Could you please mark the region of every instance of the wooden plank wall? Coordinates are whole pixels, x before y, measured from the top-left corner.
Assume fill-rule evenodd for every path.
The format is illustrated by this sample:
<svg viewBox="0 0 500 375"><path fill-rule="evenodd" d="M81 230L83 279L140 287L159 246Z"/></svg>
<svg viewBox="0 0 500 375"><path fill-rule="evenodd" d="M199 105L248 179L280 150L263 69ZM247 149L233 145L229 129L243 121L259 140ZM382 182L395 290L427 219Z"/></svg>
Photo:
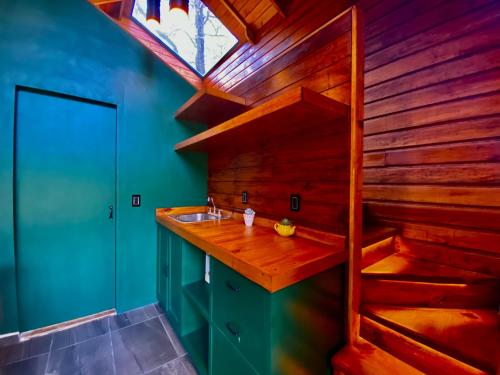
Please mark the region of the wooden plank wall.
<svg viewBox="0 0 500 375"><path fill-rule="evenodd" d="M361 0L356 3L363 9L365 16L365 84L364 201L372 218L403 226L404 249L466 268L499 274L500 234L500 2L493 0ZM328 43L322 47L303 44L303 48L282 54L291 46L338 12L328 0L303 2L294 1L285 20L275 20L268 32L256 46L244 45L209 77L207 82L211 85L244 97L255 105L294 85L304 85L346 102L347 82L345 71L334 66L336 59L343 54L341 37L337 37L338 43ZM315 201L320 202L326 195L319 192Z"/></svg>
<svg viewBox="0 0 500 375"><path fill-rule="evenodd" d="M427 258L454 264L464 268L500 275L500 126L500 2L483 0L424 1L420 0L400 1L383 0L364 7L367 14L376 13L380 15L369 20L366 27L364 184L364 200L370 214L378 219L403 228L402 249Z"/></svg>
<svg viewBox="0 0 500 375"><path fill-rule="evenodd" d="M346 235L349 195L349 155L345 146L349 143L348 123L346 119L337 123L323 124L312 123L306 132L270 140L255 150L225 149L209 153L209 192L218 204L226 208L239 208L252 207L258 214L275 219L287 217L302 225ZM256 45L239 52L224 64L225 69L218 68L208 79L213 85L227 91L231 85L231 93L241 96L254 105L270 99L293 87L304 86L317 91L325 91L332 87L339 87L329 95L349 103L350 55L350 14L343 16L338 22L334 22L315 32L317 28L340 12L332 8L328 1L322 1L322 7L314 12L316 17L322 16L321 22L297 22L311 11L309 2L296 2L296 11L287 19L279 19L279 24ZM301 195L301 212L290 212L290 193ZM249 205L241 204L242 191L248 192ZM318 65L318 53L323 57ZM315 79L310 78L314 71Z"/></svg>

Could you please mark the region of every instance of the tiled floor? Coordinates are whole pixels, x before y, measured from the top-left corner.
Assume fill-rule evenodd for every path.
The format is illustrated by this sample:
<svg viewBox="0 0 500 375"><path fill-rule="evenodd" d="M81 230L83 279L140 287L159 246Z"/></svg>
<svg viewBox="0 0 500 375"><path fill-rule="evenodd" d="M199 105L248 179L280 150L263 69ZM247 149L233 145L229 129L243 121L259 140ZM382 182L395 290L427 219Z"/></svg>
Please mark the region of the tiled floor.
<svg viewBox="0 0 500 375"><path fill-rule="evenodd" d="M165 375L197 375L190 362L187 354L158 306L149 305L119 315L90 322L73 328L21 342L6 341L0 342L0 375L36 375L40 374L59 375L86 374L91 375L134 375L138 374Z"/></svg>

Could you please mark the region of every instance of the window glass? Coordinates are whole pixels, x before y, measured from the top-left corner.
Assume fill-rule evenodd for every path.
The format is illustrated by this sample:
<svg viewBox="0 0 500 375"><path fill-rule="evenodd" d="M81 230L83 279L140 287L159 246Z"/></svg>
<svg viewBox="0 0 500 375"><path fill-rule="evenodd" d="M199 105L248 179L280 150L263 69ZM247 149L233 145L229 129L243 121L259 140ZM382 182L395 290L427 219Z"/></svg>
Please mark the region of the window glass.
<svg viewBox="0 0 500 375"><path fill-rule="evenodd" d="M202 76L203 76L236 45L237 39L204 4L201 0L189 0L189 14L187 18L182 11L169 12L169 0L162 0L160 8L161 23L146 21L147 0L135 0L132 17L158 38L170 49Z"/></svg>

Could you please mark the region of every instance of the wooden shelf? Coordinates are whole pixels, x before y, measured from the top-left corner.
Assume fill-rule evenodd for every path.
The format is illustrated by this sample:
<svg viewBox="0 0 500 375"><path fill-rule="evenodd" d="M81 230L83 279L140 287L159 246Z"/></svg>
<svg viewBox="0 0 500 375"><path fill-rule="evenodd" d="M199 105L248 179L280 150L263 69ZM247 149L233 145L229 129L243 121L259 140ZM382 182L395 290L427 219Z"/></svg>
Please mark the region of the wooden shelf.
<svg viewBox="0 0 500 375"><path fill-rule="evenodd" d="M209 334L208 324L200 328L181 337L181 340L190 356L190 358L197 370L200 375L208 375L208 356Z"/></svg>
<svg viewBox="0 0 500 375"><path fill-rule="evenodd" d="M274 137L282 136L308 129L313 131L315 127L326 123L331 124L335 120L343 118L347 119L349 111L348 106L308 89L299 87L288 91L284 94L225 122L177 144L174 149L178 151L207 151L213 148L222 148L232 144L241 145L249 143L258 143Z"/></svg>
<svg viewBox="0 0 500 375"><path fill-rule="evenodd" d="M195 305L204 318L209 322L209 285L203 280L202 280L186 285L183 288L184 292L187 296Z"/></svg>
<svg viewBox="0 0 500 375"><path fill-rule="evenodd" d="M221 123L241 114L249 109L246 105L245 99L211 88L203 88L192 97L180 108L175 112L175 118L179 120L187 121L204 124L211 126Z"/></svg>

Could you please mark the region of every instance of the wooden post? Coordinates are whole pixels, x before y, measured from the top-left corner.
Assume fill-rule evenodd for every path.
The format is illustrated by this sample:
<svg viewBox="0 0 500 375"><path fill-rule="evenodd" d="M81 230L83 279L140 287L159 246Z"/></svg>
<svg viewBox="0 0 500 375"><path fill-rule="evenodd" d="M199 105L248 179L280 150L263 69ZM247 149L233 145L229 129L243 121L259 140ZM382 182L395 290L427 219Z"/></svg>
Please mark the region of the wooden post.
<svg viewBox="0 0 500 375"><path fill-rule="evenodd" d="M351 88L350 135L351 144L350 157L350 193L349 216L348 251L348 278L347 323L347 342L350 346L355 343L359 335L359 316L361 273L362 227L362 200L363 172L362 168L363 154L363 128L364 106L364 54L363 21L360 10L354 5L351 9L352 22L351 27Z"/></svg>

